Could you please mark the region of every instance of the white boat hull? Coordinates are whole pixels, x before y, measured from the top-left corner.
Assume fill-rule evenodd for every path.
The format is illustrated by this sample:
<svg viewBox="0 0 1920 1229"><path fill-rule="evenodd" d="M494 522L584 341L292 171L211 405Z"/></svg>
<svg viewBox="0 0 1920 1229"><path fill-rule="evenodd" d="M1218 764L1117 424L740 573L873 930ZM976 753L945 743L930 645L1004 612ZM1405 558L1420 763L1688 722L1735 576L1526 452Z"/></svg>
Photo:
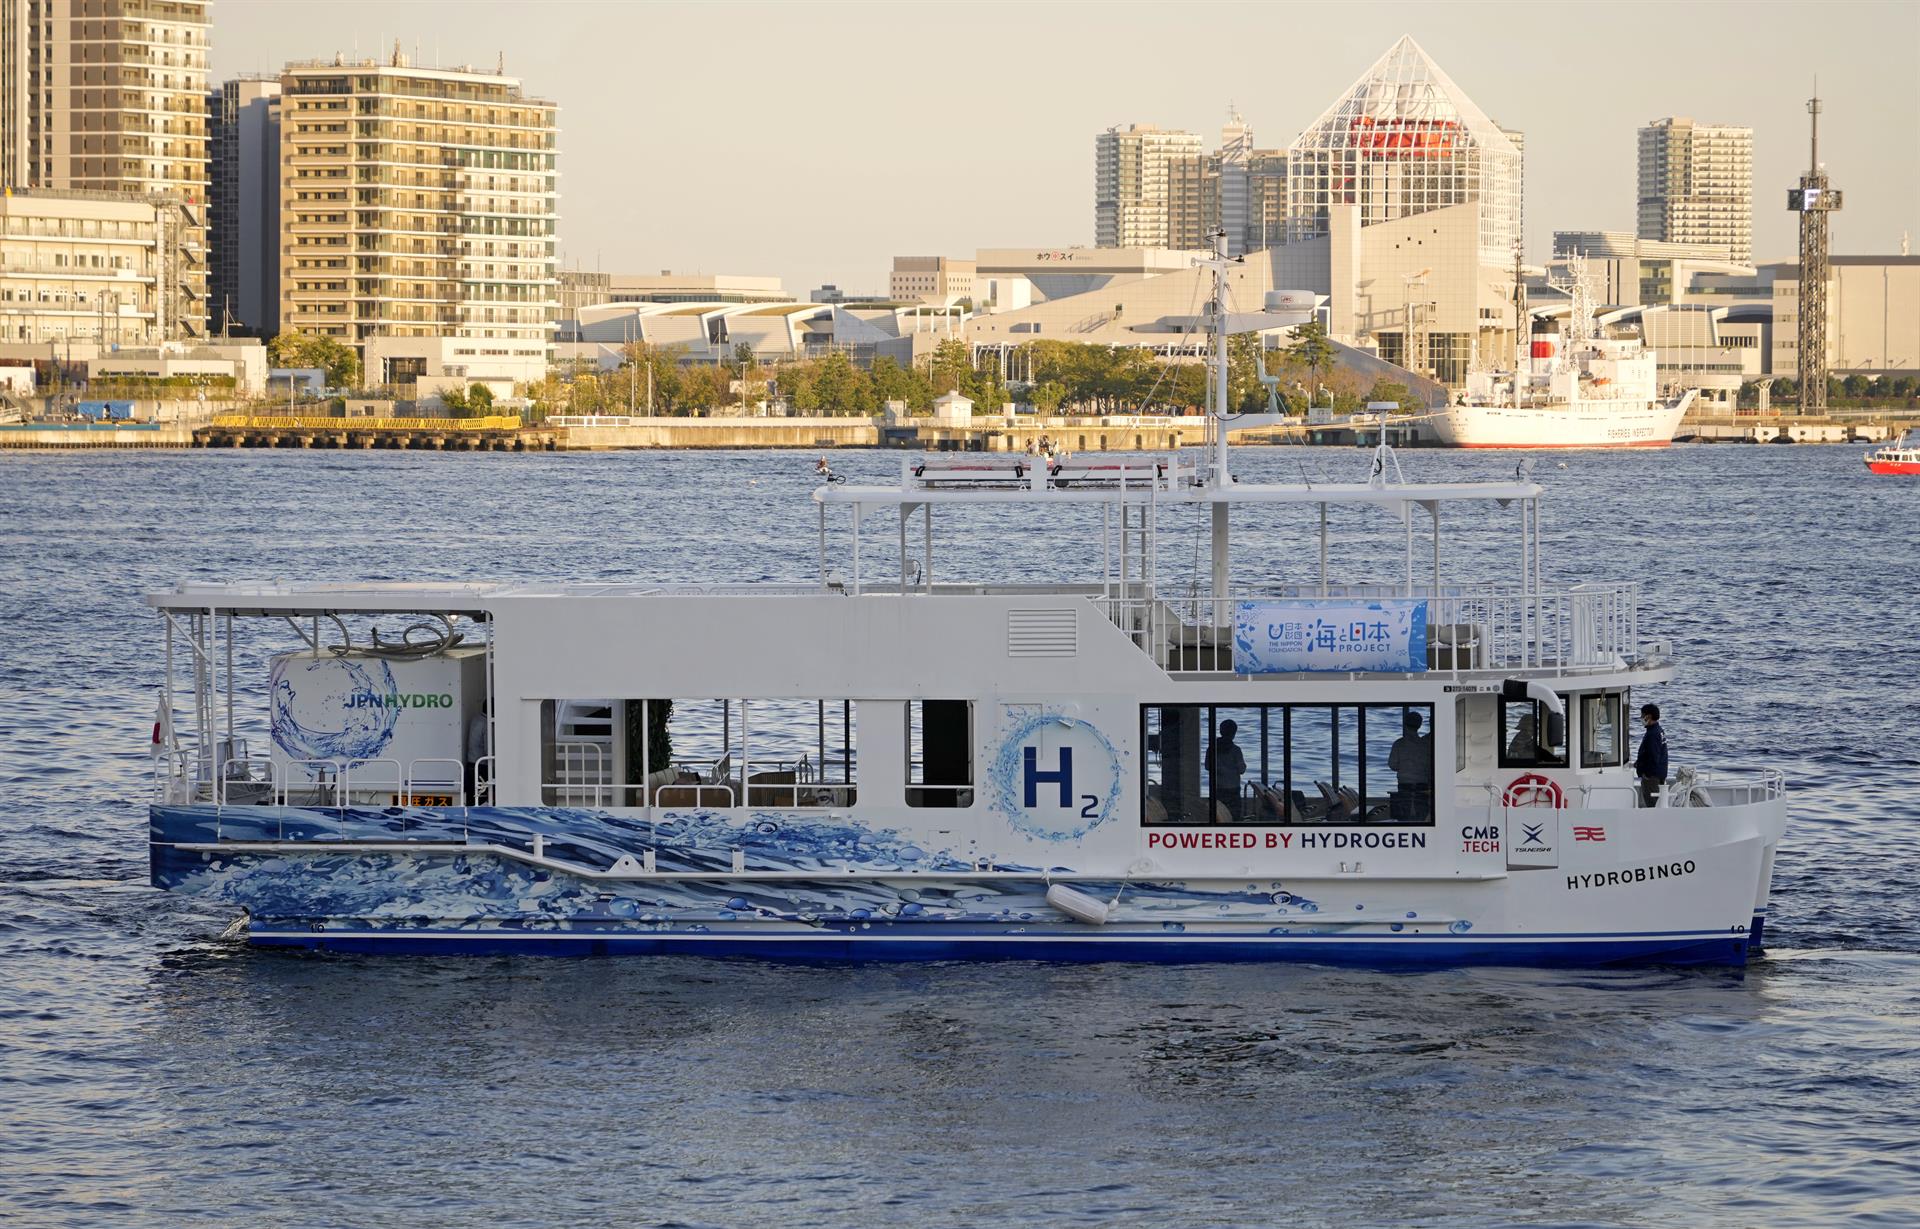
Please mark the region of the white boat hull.
<svg viewBox="0 0 1920 1229"><path fill-rule="evenodd" d="M613 814L552 808L348 809L154 807L154 883L245 909L251 943L354 952L745 955L807 959L1289 960L1374 965L1743 964L1758 939L1773 849L1786 818L1779 799L1764 803L1672 811L1562 812L1604 823L1608 839L1565 848L1558 866L1506 871L1497 855L1482 876L1440 877L1416 871L1367 875L1310 870L1292 849L1254 855L1242 872L1110 877L1028 867L975 868L947 858L916 868L816 857L820 835L790 816L743 815L740 843L767 827L781 831L730 870L724 845L670 844L646 834L693 825L724 838L737 821L720 815L672 817L660 827ZM1112 904L1096 925L1064 913L1045 896L1053 880ZM1412 833L1330 829L1316 835L1355 846L1413 844ZM1469 822L1460 837L1500 848L1500 827ZM1418 844L1453 839L1445 828L1425 831ZM1202 827L1187 834L1234 835Z"/></svg>
<svg viewBox="0 0 1920 1229"><path fill-rule="evenodd" d="M1691 394L1673 403L1599 400L1520 407L1471 404L1450 406L1436 413L1430 424L1439 443L1449 447L1522 449L1668 447L1691 400Z"/></svg>

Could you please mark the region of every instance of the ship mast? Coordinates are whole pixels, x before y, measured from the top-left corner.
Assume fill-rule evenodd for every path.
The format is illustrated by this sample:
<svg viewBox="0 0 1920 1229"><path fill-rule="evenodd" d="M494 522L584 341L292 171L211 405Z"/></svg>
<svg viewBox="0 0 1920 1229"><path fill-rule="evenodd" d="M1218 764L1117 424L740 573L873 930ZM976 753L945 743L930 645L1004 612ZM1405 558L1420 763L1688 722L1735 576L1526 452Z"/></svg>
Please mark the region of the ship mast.
<svg viewBox="0 0 1920 1229"><path fill-rule="evenodd" d="M1229 416L1228 385L1229 358L1228 354L1227 273L1229 266L1242 261L1227 256L1227 232L1222 228L1212 233L1213 251L1209 258L1198 260L1196 264L1211 271L1213 280L1213 295L1209 310L1214 342L1211 419L1210 425L1214 452L1210 485L1224 487L1230 483L1227 424Z"/></svg>
<svg viewBox="0 0 1920 1229"><path fill-rule="evenodd" d="M1213 233L1213 250L1211 256L1194 262L1213 272L1213 299L1210 310L1214 340L1211 421L1214 456L1209 485L1222 493L1232 483L1228 458L1229 378L1227 298L1227 275L1230 265L1243 262L1227 255L1227 234L1223 228ZM1215 618L1222 627L1232 626L1227 604L1230 567L1229 505L1224 498L1215 498L1211 511L1211 588Z"/></svg>

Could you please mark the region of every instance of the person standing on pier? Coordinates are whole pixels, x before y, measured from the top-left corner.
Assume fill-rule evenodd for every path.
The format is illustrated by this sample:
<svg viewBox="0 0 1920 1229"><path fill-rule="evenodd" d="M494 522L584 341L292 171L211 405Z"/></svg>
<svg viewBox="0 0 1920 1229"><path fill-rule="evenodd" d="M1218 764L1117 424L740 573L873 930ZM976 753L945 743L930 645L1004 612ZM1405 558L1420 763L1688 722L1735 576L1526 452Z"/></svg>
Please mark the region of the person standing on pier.
<svg viewBox="0 0 1920 1229"><path fill-rule="evenodd" d="M1664 733L1660 726L1660 708L1650 703L1642 706L1640 714L1644 729L1643 737L1635 760L1635 770L1639 780L1642 806L1654 807L1668 778L1668 752Z"/></svg>

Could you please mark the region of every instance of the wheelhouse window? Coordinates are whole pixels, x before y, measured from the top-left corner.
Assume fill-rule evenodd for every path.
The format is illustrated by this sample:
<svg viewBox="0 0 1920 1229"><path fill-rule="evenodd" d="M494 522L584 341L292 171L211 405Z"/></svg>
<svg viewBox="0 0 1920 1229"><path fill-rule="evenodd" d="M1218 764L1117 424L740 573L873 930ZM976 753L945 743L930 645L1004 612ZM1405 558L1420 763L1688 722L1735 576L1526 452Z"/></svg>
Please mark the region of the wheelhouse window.
<svg viewBox="0 0 1920 1229"><path fill-rule="evenodd" d="M1567 767L1566 722L1562 715L1553 712L1538 700L1509 701L1503 697L1500 701L1499 716L1502 734L1500 767Z"/></svg>
<svg viewBox="0 0 1920 1229"><path fill-rule="evenodd" d="M1143 824L1432 824L1434 781L1433 706L1417 705L1160 705L1143 707Z"/></svg>
<svg viewBox="0 0 1920 1229"><path fill-rule="evenodd" d="M1581 767L1586 768L1609 767L1623 764L1625 740L1622 736L1622 693L1606 692L1580 696L1579 719L1581 746Z"/></svg>
<svg viewBox="0 0 1920 1229"><path fill-rule="evenodd" d="M909 807L938 808L961 808L971 806L974 800L972 702L957 700L913 700L908 702L908 753L906 801Z"/></svg>

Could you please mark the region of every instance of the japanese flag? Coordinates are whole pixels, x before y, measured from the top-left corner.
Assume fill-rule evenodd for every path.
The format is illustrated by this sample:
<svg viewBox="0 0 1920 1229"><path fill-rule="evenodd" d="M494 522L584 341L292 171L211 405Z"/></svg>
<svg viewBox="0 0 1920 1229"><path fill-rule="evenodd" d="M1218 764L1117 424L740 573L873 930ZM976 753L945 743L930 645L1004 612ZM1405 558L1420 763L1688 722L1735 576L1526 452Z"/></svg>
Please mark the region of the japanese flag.
<svg viewBox="0 0 1920 1229"><path fill-rule="evenodd" d="M164 687L159 693L155 720L153 724L151 754L156 757L166 754L173 745L174 739L170 709Z"/></svg>

